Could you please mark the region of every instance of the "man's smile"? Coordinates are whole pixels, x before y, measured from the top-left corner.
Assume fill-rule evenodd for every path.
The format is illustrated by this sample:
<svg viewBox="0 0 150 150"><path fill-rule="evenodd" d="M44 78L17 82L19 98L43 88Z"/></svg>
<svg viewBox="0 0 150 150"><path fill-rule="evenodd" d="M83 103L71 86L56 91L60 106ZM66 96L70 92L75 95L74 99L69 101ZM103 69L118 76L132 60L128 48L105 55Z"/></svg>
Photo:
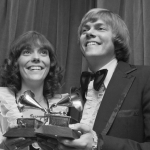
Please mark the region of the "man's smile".
<svg viewBox="0 0 150 150"><path fill-rule="evenodd" d="M87 46L96 45L101 45L101 43L94 41L89 41L85 43L86 48Z"/></svg>

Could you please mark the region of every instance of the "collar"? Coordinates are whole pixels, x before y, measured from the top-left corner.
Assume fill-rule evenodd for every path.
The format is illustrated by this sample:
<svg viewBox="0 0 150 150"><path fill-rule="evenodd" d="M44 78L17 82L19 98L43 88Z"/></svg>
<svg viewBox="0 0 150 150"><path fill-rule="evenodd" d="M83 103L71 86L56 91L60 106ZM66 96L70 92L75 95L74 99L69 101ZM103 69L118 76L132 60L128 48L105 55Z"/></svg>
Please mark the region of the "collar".
<svg viewBox="0 0 150 150"><path fill-rule="evenodd" d="M108 71L107 75L104 81L104 84L107 89L107 87L110 81L115 70L118 63L116 58L114 58L114 59L107 63L106 65L99 69L99 70L103 69L107 69Z"/></svg>

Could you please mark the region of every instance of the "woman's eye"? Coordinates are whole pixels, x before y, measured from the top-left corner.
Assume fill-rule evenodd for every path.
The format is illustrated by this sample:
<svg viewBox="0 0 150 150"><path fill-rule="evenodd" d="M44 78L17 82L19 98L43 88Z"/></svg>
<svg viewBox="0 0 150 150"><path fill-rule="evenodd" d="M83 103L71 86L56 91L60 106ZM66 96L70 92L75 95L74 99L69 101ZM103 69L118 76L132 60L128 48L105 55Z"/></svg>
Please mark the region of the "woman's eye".
<svg viewBox="0 0 150 150"><path fill-rule="evenodd" d="M47 56L49 54L48 50L44 49L42 49L41 52L42 55Z"/></svg>
<svg viewBox="0 0 150 150"><path fill-rule="evenodd" d="M29 50L23 50L22 53L23 55L27 55L31 54L31 51Z"/></svg>

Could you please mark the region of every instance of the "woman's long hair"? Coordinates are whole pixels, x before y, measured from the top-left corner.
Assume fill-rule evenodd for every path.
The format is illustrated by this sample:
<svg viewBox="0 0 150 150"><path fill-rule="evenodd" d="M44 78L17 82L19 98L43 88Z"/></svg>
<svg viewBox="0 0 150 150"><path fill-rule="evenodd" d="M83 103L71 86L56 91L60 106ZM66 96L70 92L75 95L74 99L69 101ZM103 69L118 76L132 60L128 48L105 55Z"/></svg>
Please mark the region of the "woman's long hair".
<svg viewBox="0 0 150 150"><path fill-rule="evenodd" d="M29 32L25 33L19 37L19 38L12 42L11 46L10 47L10 52L8 58L5 59L0 71L1 82L1 86L7 87L13 92L16 94L17 92L21 90L21 77L17 61L25 47L35 45L39 44L38 45L42 47L43 47L49 51L50 63L50 68L49 72L44 81L44 83L43 94L45 98L52 97L53 97L54 93L58 90L61 85L62 76L62 72L61 68L58 64L55 52L53 47L51 43L41 34L35 31L27 31ZM41 42L36 42L39 41Z"/></svg>

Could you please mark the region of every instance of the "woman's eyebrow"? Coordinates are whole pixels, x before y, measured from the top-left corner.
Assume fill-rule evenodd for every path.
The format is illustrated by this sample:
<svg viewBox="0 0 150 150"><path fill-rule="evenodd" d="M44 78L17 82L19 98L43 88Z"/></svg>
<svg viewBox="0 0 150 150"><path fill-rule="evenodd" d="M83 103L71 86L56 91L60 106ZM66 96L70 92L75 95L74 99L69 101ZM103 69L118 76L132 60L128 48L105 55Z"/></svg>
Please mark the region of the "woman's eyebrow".
<svg viewBox="0 0 150 150"><path fill-rule="evenodd" d="M31 46L29 45L24 45L20 48L21 50L28 49L28 50L31 49Z"/></svg>
<svg viewBox="0 0 150 150"><path fill-rule="evenodd" d="M48 46L44 46L44 45L39 48L40 49L48 49Z"/></svg>

